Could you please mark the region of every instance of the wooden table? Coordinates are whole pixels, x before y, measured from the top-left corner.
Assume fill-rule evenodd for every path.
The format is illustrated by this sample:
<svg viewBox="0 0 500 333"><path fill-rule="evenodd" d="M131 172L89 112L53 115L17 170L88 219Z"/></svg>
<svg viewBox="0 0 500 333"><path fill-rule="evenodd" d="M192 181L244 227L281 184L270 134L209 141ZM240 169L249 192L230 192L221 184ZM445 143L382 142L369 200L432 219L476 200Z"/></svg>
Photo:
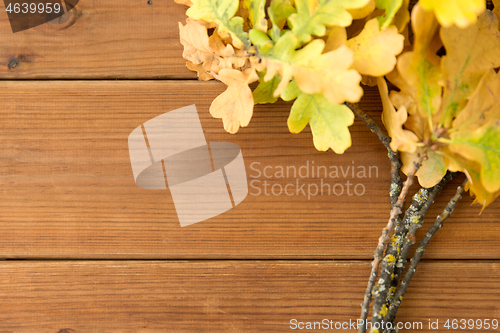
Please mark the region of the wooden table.
<svg viewBox="0 0 500 333"><path fill-rule="evenodd" d="M358 119L351 128L353 147L342 155L314 150L309 128L299 135L289 134L286 124L290 103L256 106L250 126L233 135L224 132L221 121L207 113L212 100L225 89L221 82L198 82L195 75L185 68L178 36L178 21L184 22L185 8L169 0L107 0L83 0L58 24L48 23L13 35L2 4L0 19L0 144L0 256L6 260L0 262L0 332L291 332L290 319L302 322L328 320L335 322L356 321L367 280L372 254L389 213L389 164L382 145ZM374 167L379 172L368 179L347 174L339 179L327 179L333 184L347 182L363 184L363 195L256 195L256 189L237 207L207 221L181 228L168 190L145 190L134 184L126 139L133 129L153 117L189 104L196 104L207 141L228 141L240 145L249 177L282 186L297 180L292 177L256 177L265 167L314 165L344 167L355 166ZM479 216L480 206L470 206L472 199L467 195L431 243L407 293L397 320L404 322L423 322L423 332L430 332L427 322L439 320L441 325L448 319L500 319L500 242L500 202L493 203ZM461 179L455 179L429 213L423 229L417 234L420 238L454 192ZM379 121L381 104L375 90L367 88L361 105ZM298 179L305 184L319 183L319 177L310 176Z"/></svg>

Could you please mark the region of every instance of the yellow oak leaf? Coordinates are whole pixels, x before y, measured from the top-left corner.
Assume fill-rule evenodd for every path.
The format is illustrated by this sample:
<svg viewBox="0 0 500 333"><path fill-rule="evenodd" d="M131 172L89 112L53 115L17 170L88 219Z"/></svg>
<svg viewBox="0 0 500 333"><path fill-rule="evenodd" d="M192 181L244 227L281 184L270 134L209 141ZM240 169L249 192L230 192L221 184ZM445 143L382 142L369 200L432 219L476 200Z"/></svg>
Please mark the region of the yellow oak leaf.
<svg viewBox="0 0 500 333"><path fill-rule="evenodd" d="M500 119L491 119L482 126L475 129L467 130L461 130L454 132L450 135L451 143L449 146L450 151L462 156L467 160L476 162L480 167L480 179L485 189L490 192L500 191L500 178L498 174L500 169Z"/></svg>
<svg viewBox="0 0 500 333"><path fill-rule="evenodd" d="M186 63L186 67L191 70L197 72L198 76L201 80L206 81L214 79L214 77L210 74L207 73L203 67L203 64L194 64L190 61L187 61Z"/></svg>
<svg viewBox="0 0 500 333"><path fill-rule="evenodd" d="M352 9L348 9L348 11L351 15L353 20L364 18L371 14L375 9L376 7L376 1L374 0L370 0L364 7Z"/></svg>
<svg viewBox="0 0 500 333"><path fill-rule="evenodd" d="M394 26L389 27L380 31L378 19L374 18L366 23L365 27L359 35L348 40L346 44L353 52L354 56L354 62L352 67L360 73L365 75L378 76L382 76L392 71L396 63L396 55L402 52L404 44L404 37L398 33L398 29Z"/></svg>
<svg viewBox="0 0 500 333"><path fill-rule="evenodd" d="M203 69L207 72L213 72L217 73L219 71L220 63L220 58L215 53L208 36L207 27L195 20L188 18L184 27L180 22L179 24L180 42L184 46L183 57L195 66L202 64Z"/></svg>
<svg viewBox="0 0 500 333"><path fill-rule="evenodd" d="M410 0L403 0L403 2L397 13L395 15L392 23L397 27L399 32L401 33L406 29L407 29L408 24L410 21L410 13L408 9L409 8Z"/></svg>
<svg viewBox="0 0 500 333"><path fill-rule="evenodd" d="M469 131L480 127L493 119L500 119L500 73L496 73L492 68L482 78L475 91L471 96L466 106L458 115L453 122L452 131L462 130Z"/></svg>
<svg viewBox="0 0 500 333"><path fill-rule="evenodd" d="M441 78L440 58L435 54L442 46L439 36L439 25L432 12L428 12L424 10L417 3L412 12L412 24L414 35L414 42L413 51L406 52L399 56L397 66L399 82L393 82L394 75L390 74L390 80L400 88L401 94L414 100L416 106L414 110L408 110L411 115L422 119L424 126L421 133L424 137L432 133L432 116L437 113L441 105L442 88L439 83Z"/></svg>
<svg viewBox="0 0 500 333"><path fill-rule="evenodd" d="M384 78L378 76L377 80L378 86L382 101L383 107L382 120L391 138L390 147L395 151L400 151L410 153L414 153L417 148L418 137L411 131L403 129L403 126L407 119L408 114L404 106L397 111L392 104L389 98L387 84Z"/></svg>
<svg viewBox="0 0 500 333"><path fill-rule="evenodd" d="M190 7L191 5L192 7L192 3L191 0L175 0L173 1L179 4L185 5Z"/></svg>
<svg viewBox="0 0 500 333"><path fill-rule="evenodd" d="M421 0L419 2L425 10L434 12L440 24L444 27L448 27L452 25L455 25L459 27L464 28L476 21L477 16L485 10L486 6L486 0L438 0L440 1L432 0Z"/></svg>
<svg viewBox="0 0 500 333"><path fill-rule="evenodd" d="M493 0L494 7L493 12L497 17L499 20L499 29L500 27L500 0Z"/></svg>
<svg viewBox="0 0 500 333"><path fill-rule="evenodd" d="M227 85L227 89L212 102L210 109L211 115L216 118L222 118L225 130L232 134L236 133L240 127L246 127L252 118L254 102L252 92L249 86L250 83L257 81L259 77L256 73L254 68L250 68L243 72L233 69L224 68L219 71L218 79Z"/></svg>
<svg viewBox="0 0 500 333"><path fill-rule="evenodd" d="M333 51L342 45L345 45L347 41L347 35L346 30L344 27L336 26L332 26L332 27L328 29L328 36L326 42L325 47L323 52Z"/></svg>
<svg viewBox="0 0 500 333"><path fill-rule="evenodd" d="M462 156L450 151L449 146L443 146L440 151L443 155L444 160L449 170L453 172L463 172L469 180L465 188L470 192L471 196L475 196L474 204L475 203L481 204L483 209L495 200L500 195L500 191L492 192L488 191L483 185L483 183L480 179L480 166L475 162L467 159Z"/></svg>
<svg viewBox="0 0 500 333"><path fill-rule="evenodd" d="M439 183L446 173L448 169L446 165L442 156L438 152L429 151L427 154L427 159L423 161L419 169L416 174L418 181L421 186L425 188L429 188L434 186ZM403 165L401 169L407 176L414 169L413 164L417 161L418 153L413 153L413 154L402 152L400 156L401 156L401 161Z"/></svg>
<svg viewBox="0 0 500 333"><path fill-rule="evenodd" d="M500 67L500 35L498 27L498 19L491 11L487 10L478 18L477 22L464 29L453 27L441 29L441 38L446 49L446 54L442 59L442 72L443 78L441 83L444 87L443 102L439 113L435 116L435 120L445 127L450 127L451 123L455 117L465 106L470 96L476 88L480 80L489 69Z"/></svg>
<svg viewBox="0 0 500 333"><path fill-rule="evenodd" d="M325 41L318 39L311 42L295 53L292 59L293 76L296 80L297 84L301 91L308 94L313 94L322 93L332 104L340 104L346 101L353 102L358 102L364 92L359 85L361 78L360 74L350 67L354 61L352 51L346 46L341 46L335 50L324 53Z"/></svg>

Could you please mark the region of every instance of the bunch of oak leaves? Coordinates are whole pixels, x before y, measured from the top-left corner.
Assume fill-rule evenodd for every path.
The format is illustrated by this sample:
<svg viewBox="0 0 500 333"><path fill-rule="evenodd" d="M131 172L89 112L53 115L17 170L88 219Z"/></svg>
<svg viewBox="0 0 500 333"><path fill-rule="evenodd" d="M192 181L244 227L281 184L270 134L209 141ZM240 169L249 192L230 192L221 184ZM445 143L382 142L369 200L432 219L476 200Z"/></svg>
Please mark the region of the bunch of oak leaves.
<svg viewBox="0 0 500 333"><path fill-rule="evenodd" d="M294 100L287 123L291 133L300 133L309 123L313 136L314 147L323 152L331 149L340 154L352 145L349 128L354 122L353 103L359 102L363 94L362 85L377 85L383 103L382 120L390 140L389 152L397 153L402 163L402 171L410 178L416 177L424 190L438 186L450 172L463 172L468 180L464 186L484 208L500 195L500 38L499 28L500 0L492 10L486 9L485 0L420 0L410 11L410 0L174 0L188 6L186 25L179 24L181 41L188 68L197 72L201 80L216 79L226 84L227 89L211 103L210 114L222 119L226 132L236 133L240 127L249 125L255 104L276 102L279 97L288 102ZM401 207L394 201L391 216L394 223ZM378 309L379 319L386 315L390 304L386 303ZM400 194L402 185L393 183L392 190ZM252 91L249 85L257 81L259 85ZM387 81L391 83L395 90L389 91ZM391 287L388 298L395 293Z"/></svg>

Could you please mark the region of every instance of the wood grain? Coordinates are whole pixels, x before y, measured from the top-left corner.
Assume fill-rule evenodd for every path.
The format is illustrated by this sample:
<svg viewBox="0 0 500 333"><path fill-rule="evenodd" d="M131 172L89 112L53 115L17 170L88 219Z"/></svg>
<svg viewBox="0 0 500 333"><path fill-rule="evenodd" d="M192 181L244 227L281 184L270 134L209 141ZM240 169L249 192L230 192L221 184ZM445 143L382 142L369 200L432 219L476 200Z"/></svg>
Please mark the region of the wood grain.
<svg viewBox="0 0 500 333"><path fill-rule="evenodd" d="M387 219L390 206L387 193L389 178L385 149L369 130L358 121L351 127L353 146L343 155L315 151L309 129L298 135L289 134L286 123L290 105L285 103L257 107L249 127L241 129L236 135L225 134L220 120L212 118L208 111L211 100L224 89L224 84L189 81L124 81L112 82L90 81L62 81L4 82L0 83L0 142L2 149L0 161L0 253L3 258L153 258L176 259L203 258L336 258L369 259ZM259 182L242 203L224 214L188 227L180 227L169 191L143 189L136 186L132 174L127 143L128 134L143 122L163 113L193 103L197 106L207 141L225 141L237 143L242 149L249 180ZM472 200L467 196L425 253L427 258L499 259L500 253L499 203L494 203L481 214L478 206L469 207ZM279 166L299 168L313 162L318 166L334 166L345 168L355 166L378 168L378 177L373 173L371 178L361 178L348 172L336 178L310 176L305 178L291 174L280 179L274 172L268 178L258 172L274 170ZM290 196L257 194L258 190L264 191L264 181L281 186L299 181L299 186L313 184L321 186L321 180L333 186L340 183L346 191L341 195L306 195L298 190ZM448 187L431 212L424 228L431 224L455 190L453 185ZM380 105L375 91L368 90L362 107L377 116ZM364 195L347 195L347 182L363 185Z"/></svg>
<svg viewBox="0 0 500 333"><path fill-rule="evenodd" d="M40 79L53 78L72 79L79 78L90 79L121 78L134 79L147 78L151 79L164 78L196 78L196 74L188 70L182 57L182 46L179 41L178 30L178 22L184 22L186 7L175 3L171 0L153 0L150 6L147 0L81 0L75 9L66 14L67 21L61 25L51 22L17 33L12 33L3 2L0 6L0 39L2 43L0 50L0 76L4 79Z"/></svg>
<svg viewBox="0 0 500 333"><path fill-rule="evenodd" d="M198 332L289 332L291 318L303 322L321 321L326 318L335 322L355 321L359 317L361 299L370 262L249 261L180 262L136 261L86 261L76 262L28 261L0 262L0 280L3 286L0 290L0 331L5 332ZM428 329L429 319L440 322L440 332L447 331L443 326L448 319L498 319L500 311L500 267L494 262L466 262L434 261L424 262L415 277L401 308L397 322L422 322L422 330L402 330L402 332L434 332ZM495 330L476 329L472 332L490 332ZM355 332L350 329L341 331Z"/></svg>

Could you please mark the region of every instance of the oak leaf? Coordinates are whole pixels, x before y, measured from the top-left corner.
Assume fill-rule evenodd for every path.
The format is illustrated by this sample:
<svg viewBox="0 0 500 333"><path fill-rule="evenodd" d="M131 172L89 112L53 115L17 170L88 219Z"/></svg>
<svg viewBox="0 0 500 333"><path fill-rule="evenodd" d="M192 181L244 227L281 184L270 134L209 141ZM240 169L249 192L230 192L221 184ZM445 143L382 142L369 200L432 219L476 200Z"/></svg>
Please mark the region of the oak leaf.
<svg viewBox="0 0 500 333"><path fill-rule="evenodd" d="M291 133L300 133L309 123L313 136L313 142L315 147L320 151L326 151L331 148L335 153L340 154L344 153L346 149L351 146L351 137L348 127L352 125L354 121L354 116L351 110L343 104L334 104L330 102L321 94L308 94L301 92L294 80L287 87L283 93L282 98L287 101L296 98L291 110L287 123Z"/></svg>
<svg viewBox="0 0 500 333"><path fill-rule="evenodd" d="M434 12L440 24L444 27L450 27L451 25L455 25L459 27L464 28L476 21L477 16L483 12L486 7L486 3L485 0L438 0L440 1L432 0L421 0L419 2L425 10Z"/></svg>
<svg viewBox="0 0 500 333"><path fill-rule="evenodd" d="M174 0L175 3L176 1L176 3L188 6L191 6L192 4L191 0Z"/></svg>
<svg viewBox="0 0 500 333"><path fill-rule="evenodd" d="M217 24L219 34L222 38L231 37L233 45L237 48L250 48L250 44L247 33L243 29L243 25L244 21L242 17L234 17L238 10L239 6L239 1L231 0L192 0L193 4L187 11L186 14L190 17L197 20L202 20L208 22L213 22Z"/></svg>
<svg viewBox="0 0 500 333"><path fill-rule="evenodd" d="M420 185L425 188L429 188L434 186L439 183L446 173L448 169L446 164L441 154L430 150L427 154L427 159L422 162L421 166L416 173L417 178ZM413 154L402 152L400 156L401 156L401 161L403 165L401 169L407 176L414 168L413 165L418 158L418 153L413 153Z"/></svg>
<svg viewBox="0 0 500 333"><path fill-rule="evenodd" d="M390 146L394 151L398 151L410 153L414 153L417 148L416 144L419 140L417 136L412 132L402 128L407 119L408 115L405 107L403 106L397 112L389 98L387 84L384 78L379 77L377 80L378 86L382 101L383 107L382 120L391 138Z"/></svg>
<svg viewBox="0 0 500 333"><path fill-rule="evenodd" d="M377 19L372 19L366 23L365 27L359 35L348 40L345 44L353 51L354 61L352 67L360 73L365 75L378 76L382 76L392 71L396 64L396 55L402 52L404 44L404 37L399 34L395 26L380 30Z"/></svg>
<svg viewBox="0 0 500 333"><path fill-rule="evenodd" d="M376 0L376 7L380 9L384 9L385 10L384 14L376 18L379 20L380 28L387 28L392 23L395 16L397 14L403 3L403 0Z"/></svg>
<svg viewBox="0 0 500 333"><path fill-rule="evenodd" d="M257 104L273 103L277 101L278 97L274 97L274 92L279 84L280 80L279 76L275 75L272 79L268 81L264 81L265 72L261 72L263 73L259 73L260 80L258 85L253 92L254 103Z"/></svg>
<svg viewBox="0 0 500 333"><path fill-rule="evenodd" d="M348 10L351 9L361 8L368 4L370 0L296 0L295 5L297 12L289 17L289 22L294 33L301 44L307 43L311 40L313 35L320 37L325 35L326 31L326 26L331 26L335 25L345 27L350 25L352 21L352 17Z"/></svg>
<svg viewBox="0 0 500 333"><path fill-rule="evenodd" d="M250 27L267 33L267 21L265 17L265 10L266 0L244 0L242 5L248 12L248 18L250 22Z"/></svg>
<svg viewBox="0 0 500 333"><path fill-rule="evenodd" d="M353 61L353 55L351 50L345 46L341 46L335 50L323 53L325 43L322 39L317 39L308 44L294 54L292 60L293 66L293 76L296 80L297 84L301 91L308 94L313 94L322 93L332 104L339 104L346 101L353 102L357 102L362 97L363 92L359 84L361 77L358 72L351 68Z"/></svg>
<svg viewBox="0 0 500 333"><path fill-rule="evenodd" d="M436 120L445 127L450 127L451 123L455 117L465 106L470 96L476 88L480 80L489 69L500 67L500 34L498 28L498 18L491 11L487 10L478 18L477 22L464 29L453 27L441 29L441 38L446 49L446 54L442 59L442 71L443 79L441 83L444 87L443 101L440 112L435 116Z"/></svg>
<svg viewBox="0 0 500 333"><path fill-rule="evenodd" d="M441 42L439 36L439 25L432 12L428 12L424 10L417 3L412 12L412 25L414 33L414 42L413 51L406 52L399 56L397 64L397 75L389 74L389 79L400 88L400 95L404 98L410 98L415 108L409 111L411 116L415 117L416 122L421 124L425 127L420 130L421 136L428 136L432 131L432 116L437 113L441 105L442 93L442 89L439 83L441 78L440 59L436 54L441 46ZM393 81L395 77L398 77L398 82Z"/></svg>
<svg viewBox="0 0 500 333"><path fill-rule="evenodd" d="M227 89L212 102L210 110L211 115L216 118L222 118L225 130L233 134L237 132L240 127L246 127L252 118L254 102L252 92L248 85L253 82L257 81L259 78L254 68L250 68L242 72L238 70L224 68L219 71L218 79L227 85Z"/></svg>

